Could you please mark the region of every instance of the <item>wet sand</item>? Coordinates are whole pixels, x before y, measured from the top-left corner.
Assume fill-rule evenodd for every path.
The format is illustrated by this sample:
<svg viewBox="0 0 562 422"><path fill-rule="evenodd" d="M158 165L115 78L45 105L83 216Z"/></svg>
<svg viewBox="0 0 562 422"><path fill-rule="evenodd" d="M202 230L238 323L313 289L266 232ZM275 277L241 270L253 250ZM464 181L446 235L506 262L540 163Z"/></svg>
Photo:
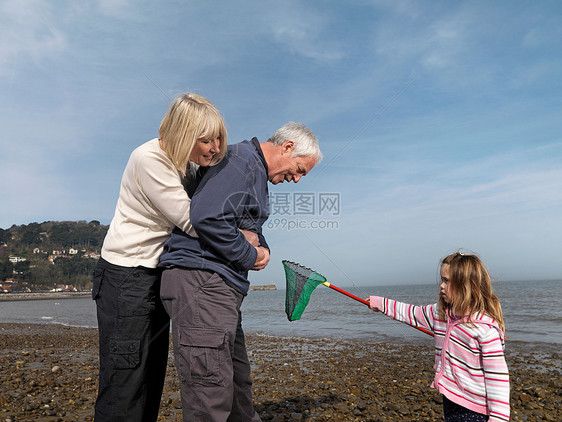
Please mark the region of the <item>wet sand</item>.
<svg viewBox="0 0 562 422"><path fill-rule="evenodd" d="M255 406L264 421L442 421L441 396L431 389L433 357L432 339L423 344L366 343L345 340L286 338L247 334L247 347L253 368ZM97 387L97 330L45 324L35 325L1 323L0 328L0 422L31 421L92 421ZM561 356L555 346L544 347L513 344L508 344L507 359L512 381L511 403L512 421L562 421L562 369ZM163 421L181 421L181 406L178 381L171 352L159 419Z"/></svg>

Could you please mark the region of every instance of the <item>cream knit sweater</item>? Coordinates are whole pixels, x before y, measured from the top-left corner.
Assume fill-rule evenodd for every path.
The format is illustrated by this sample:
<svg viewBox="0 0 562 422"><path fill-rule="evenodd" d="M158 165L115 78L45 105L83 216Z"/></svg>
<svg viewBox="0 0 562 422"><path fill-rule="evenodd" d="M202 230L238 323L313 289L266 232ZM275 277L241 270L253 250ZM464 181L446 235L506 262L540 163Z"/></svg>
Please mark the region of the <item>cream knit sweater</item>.
<svg viewBox="0 0 562 422"><path fill-rule="evenodd" d="M117 206L101 251L102 258L113 264L128 267L144 266L150 268L156 267L165 242L175 226L193 236L197 236L191 225L189 214L190 200L184 188L182 178L165 152L160 148L158 139L153 139L140 146L133 151L123 174Z"/></svg>

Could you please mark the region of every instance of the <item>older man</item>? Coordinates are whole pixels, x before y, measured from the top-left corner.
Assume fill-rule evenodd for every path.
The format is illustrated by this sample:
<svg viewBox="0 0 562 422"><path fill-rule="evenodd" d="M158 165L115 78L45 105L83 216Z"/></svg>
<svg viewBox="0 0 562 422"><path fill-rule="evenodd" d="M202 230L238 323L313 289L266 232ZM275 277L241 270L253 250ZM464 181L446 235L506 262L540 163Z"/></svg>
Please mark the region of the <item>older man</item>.
<svg viewBox="0 0 562 422"><path fill-rule="evenodd" d="M172 320L172 331L176 364L181 383L183 417L185 421L261 421L252 404L250 369L241 322L240 307L249 287L248 270L261 270L269 263L269 248L262 233L262 226L269 216L268 181L274 184L292 181L296 183L319 163L322 157L316 137L306 126L291 121L279 129L267 142L261 143L256 138L229 146L226 158L216 166L208 168L192 197L191 208L191 221L199 237L192 237L176 229L165 246L159 264L165 268L162 277L161 296L165 307ZM238 229L251 231L257 234L257 241L252 245Z"/></svg>

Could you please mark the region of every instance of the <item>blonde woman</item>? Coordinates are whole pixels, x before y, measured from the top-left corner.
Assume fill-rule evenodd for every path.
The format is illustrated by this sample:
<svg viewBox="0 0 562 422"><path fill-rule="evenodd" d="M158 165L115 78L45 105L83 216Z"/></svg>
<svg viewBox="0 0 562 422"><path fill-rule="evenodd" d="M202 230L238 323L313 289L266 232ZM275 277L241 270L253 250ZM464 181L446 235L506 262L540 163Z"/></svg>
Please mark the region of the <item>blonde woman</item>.
<svg viewBox="0 0 562 422"><path fill-rule="evenodd" d="M158 138L148 141L133 151L123 174L117 206L101 251L101 257L94 271L92 296L96 302L99 333L100 370L98 395L95 408L95 421L156 421L165 377L169 343L169 318L163 307L159 296L161 271L156 267L164 244L175 226L186 232L196 236L190 221L190 199L185 189L194 179L196 166L210 166L219 163L226 153L227 143L226 129L220 113L207 99L195 94L183 94L174 101L160 124Z"/></svg>

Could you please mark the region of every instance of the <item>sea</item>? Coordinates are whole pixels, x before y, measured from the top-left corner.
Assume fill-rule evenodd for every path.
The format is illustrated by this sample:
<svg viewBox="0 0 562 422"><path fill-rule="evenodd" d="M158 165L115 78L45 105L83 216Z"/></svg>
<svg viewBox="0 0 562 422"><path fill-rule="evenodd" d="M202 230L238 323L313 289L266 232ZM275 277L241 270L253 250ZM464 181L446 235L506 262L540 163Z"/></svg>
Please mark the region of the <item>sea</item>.
<svg viewBox="0 0 562 422"><path fill-rule="evenodd" d="M369 309L366 305L325 286L319 285L311 296L310 300L300 320L289 322L285 313L285 290L261 291L250 291L242 306L243 327L245 332L270 336L342 339L369 342L432 342L430 336ZM556 349L562 345L562 280L528 281L496 282L493 287L502 304L508 342L540 344ZM95 304L88 296L83 298L10 301L0 301L0 322L58 324L83 327L97 327ZM361 298L377 295L416 305L436 303L439 287L435 284L380 286L338 286Z"/></svg>

